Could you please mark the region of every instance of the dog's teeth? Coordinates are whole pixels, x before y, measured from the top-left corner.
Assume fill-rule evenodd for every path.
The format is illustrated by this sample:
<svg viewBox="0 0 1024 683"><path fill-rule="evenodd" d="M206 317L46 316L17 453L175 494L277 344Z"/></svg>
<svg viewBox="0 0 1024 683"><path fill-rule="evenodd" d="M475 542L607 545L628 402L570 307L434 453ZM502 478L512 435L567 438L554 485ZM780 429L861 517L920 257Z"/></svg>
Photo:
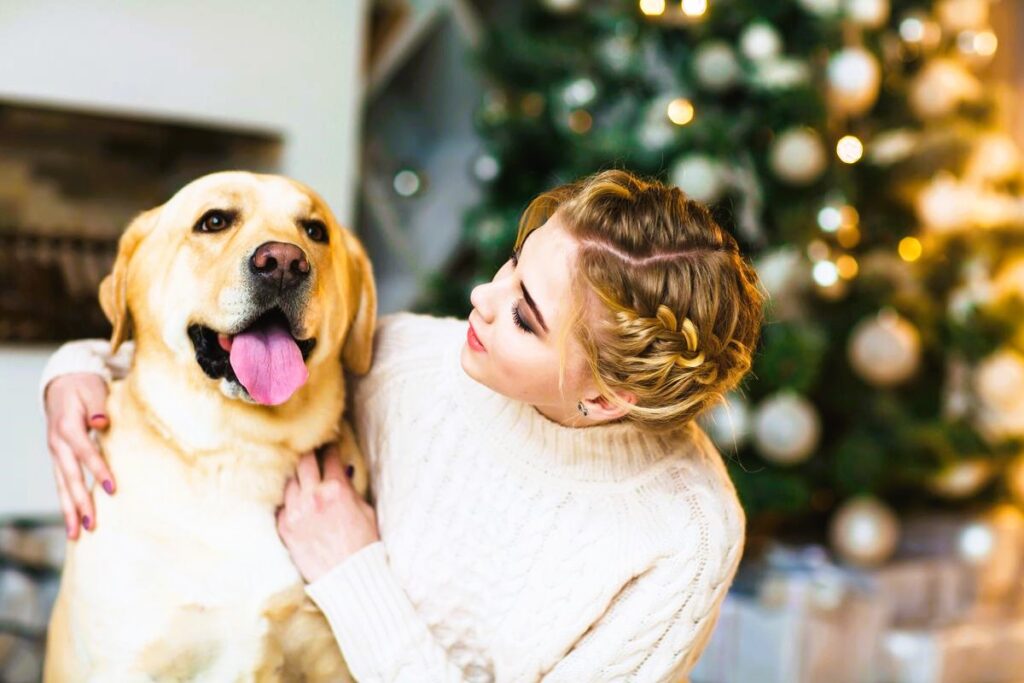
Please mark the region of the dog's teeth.
<svg viewBox="0 0 1024 683"><path fill-rule="evenodd" d="M231 348L231 339L228 335L222 334L217 335L218 342L222 349L227 352L230 352Z"/></svg>

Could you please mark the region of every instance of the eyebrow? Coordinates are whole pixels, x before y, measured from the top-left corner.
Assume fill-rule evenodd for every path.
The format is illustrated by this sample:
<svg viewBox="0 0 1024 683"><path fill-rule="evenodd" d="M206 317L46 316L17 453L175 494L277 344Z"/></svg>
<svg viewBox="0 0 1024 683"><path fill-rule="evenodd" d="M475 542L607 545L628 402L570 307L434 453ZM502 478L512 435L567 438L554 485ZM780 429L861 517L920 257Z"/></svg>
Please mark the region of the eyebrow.
<svg viewBox="0 0 1024 683"><path fill-rule="evenodd" d="M526 302L543 329L547 333L549 330L545 322L544 318L531 295L522 281L519 282ZM518 265L521 248L514 251L512 259L514 267Z"/></svg>

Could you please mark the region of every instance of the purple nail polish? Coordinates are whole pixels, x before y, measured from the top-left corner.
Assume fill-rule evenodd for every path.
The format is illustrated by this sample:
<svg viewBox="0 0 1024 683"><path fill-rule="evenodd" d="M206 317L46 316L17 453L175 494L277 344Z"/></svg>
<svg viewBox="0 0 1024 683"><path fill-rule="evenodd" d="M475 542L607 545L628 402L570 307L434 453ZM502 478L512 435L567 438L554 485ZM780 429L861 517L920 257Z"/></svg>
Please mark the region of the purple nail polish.
<svg viewBox="0 0 1024 683"><path fill-rule="evenodd" d="M91 521L90 517L87 515L82 517L82 524L85 529L89 530L91 525Z"/></svg>
<svg viewBox="0 0 1024 683"><path fill-rule="evenodd" d="M346 475L348 478L352 478L354 474L354 466L352 465L347 465L345 469Z"/></svg>
<svg viewBox="0 0 1024 683"><path fill-rule="evenodd" d="M103 481L102 486L105 491L108 495L112 495L114 489L113 484L111 480L108 479Z"/></svg>

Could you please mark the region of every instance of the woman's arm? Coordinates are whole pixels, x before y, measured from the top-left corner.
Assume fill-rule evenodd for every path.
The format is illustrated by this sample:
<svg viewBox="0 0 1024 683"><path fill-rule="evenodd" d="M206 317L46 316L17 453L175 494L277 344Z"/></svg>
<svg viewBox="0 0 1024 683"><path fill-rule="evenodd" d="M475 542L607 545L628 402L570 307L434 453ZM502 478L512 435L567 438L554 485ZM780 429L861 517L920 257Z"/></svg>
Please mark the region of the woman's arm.
<svg viewBox="0 0 1024 683"><path fill-rule="evenodd" d="M77 539L81 528L96 529L95 507L85 482L83 467L87 467L108 494L113 494L117 483L88 433L90 429L105 429L109 424L105 409L108 381L124 377L131 362L133 344L125 343L117 354L111 354L109 342L98 340L85 340L64 344L48 361L41 378L40 393L47 422L48 445L53 462L55 481L65 521L67 535L70 540Z"/></svg>
<svg viewBox="0 0 1024 683"><path fill-rule="evenodd" d="M665 559L626 586L602 616L542 680L546 683L623 680L675 683L685 680L706 646L718 617L721 604L733 579L743 544L736 544L729 553L727 562L716 565L708 555L688 553Z"/></svg>
<svg viewBox="0 0 1024 683"><path fill-rule="evenodd" d="M540 679L545 683L624 680L660 682L684 680L706 646L742 552L741 539L711 554L695 549L663 560L623 588L601 618L567 651L565 657ZM382 541L366 547L307 587L306 591L327 617L354 677L364 683L394 683L430 681L453 683L465 680L463 672L448 659L447 651L438 644L392 573Z"/></svg>

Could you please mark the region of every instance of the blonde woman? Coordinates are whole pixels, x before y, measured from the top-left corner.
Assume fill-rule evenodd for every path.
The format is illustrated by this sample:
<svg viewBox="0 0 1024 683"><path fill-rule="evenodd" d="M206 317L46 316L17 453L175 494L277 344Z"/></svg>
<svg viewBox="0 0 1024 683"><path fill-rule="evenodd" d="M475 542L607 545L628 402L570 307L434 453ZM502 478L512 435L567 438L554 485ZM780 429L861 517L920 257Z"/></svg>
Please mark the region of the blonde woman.
<svg viewBox="0 0 1024 683"><path fill-rule="evenodd" d="M685 677L705 646L743 551L745 519L720 456L693 419L737 384L749 368L760 327L763 300L755 276L732 237L715 223L706 209L674 189L618 171L607 171L540 195L523 215L514 253L490 282L473 289L468 323L403 314L380 321L372 371L355 385L351 415L371 471L376 510L361 501L336 467L321 474L311 453L302 457L278 520L279 531L314 600L327 616L353 674L358 681L673 681ZM96 524L81 467L88 467L111 496L116 494L114 477L87 438L87 426L104 427L105 380L123 373L131 358L126 353L110 358L105 341L66 344L54 357L43 380L55 470L71 539Z"/></svg>

